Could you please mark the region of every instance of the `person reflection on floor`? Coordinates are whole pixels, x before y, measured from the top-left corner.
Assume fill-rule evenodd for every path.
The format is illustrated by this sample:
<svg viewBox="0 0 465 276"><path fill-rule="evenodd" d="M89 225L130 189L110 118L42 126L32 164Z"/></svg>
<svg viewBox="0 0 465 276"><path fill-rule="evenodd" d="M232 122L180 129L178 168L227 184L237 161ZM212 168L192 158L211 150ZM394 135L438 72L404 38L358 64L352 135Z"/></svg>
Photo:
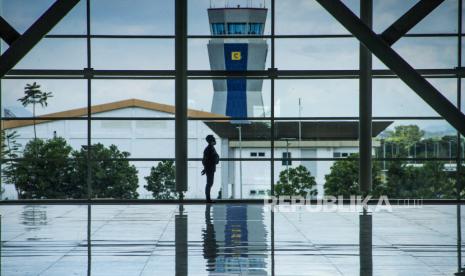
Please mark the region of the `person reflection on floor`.
<svg viewBox="0 0 465 276"><path fill-rule="evenodd" d="M206 271L215 271L216 260L218 253L218 247L216 239L216 235L213 223L211 217L211 205L206 203L205 216L205 222L206 226L202 233L203 241L203 257L207 260Z"/></svg>

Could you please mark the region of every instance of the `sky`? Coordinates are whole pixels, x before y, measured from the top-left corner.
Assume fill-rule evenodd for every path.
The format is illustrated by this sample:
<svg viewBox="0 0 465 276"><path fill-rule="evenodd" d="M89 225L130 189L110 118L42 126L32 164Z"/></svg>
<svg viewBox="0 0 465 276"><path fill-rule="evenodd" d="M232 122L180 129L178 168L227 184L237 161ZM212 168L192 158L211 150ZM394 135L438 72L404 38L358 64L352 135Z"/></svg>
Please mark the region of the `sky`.
<svg viewBox="0 0 465 276"><path fill-rule="evenodd" d="M302 102L301 116L358 116L358 80L276 80L275 107L277 117L298 116L298 103L300 97ZM150 35L174 35L174 1L160 0L92 0L91 34ZM280 69L357 69L359 42L353 38L325 39L276 39L276 67ZM174 69L174 39L93 39L92 44L92 68L97 69ZM349 33L314 0L276 0L276 34L346 34ZM132 98L136 98L168 104L174 104L174 80L94 80L92 84L93 104L97 104ZM15 68L20 69L81 69L86 67L86 39L56 39L48 38L41 41ZM401 81L396 79L373 79L373 116L437 116L435 112ZM394 45L394 49L415 68L453 68L457 66L456 56L457 46L456 38L403 38ZM44 90L54 92L47 108L37 110L37 115L86 106L87 101L86 82L82 80L38 80ZM20 32L24 32L51 4L54 0L1 0L1 14ZM452 33L457 31L457 0L447 0L409 33L428 33L441 32ZM418 1L411 0L374 0L374 31L381 32ZM210 5L210 0L188 0L189 9L188 13L189 35L209 35L207 9ZM188 84L189 108L210 111L213 94L212 82L208 80L190 80ZM49 34L85 34L85 1L81 1ZM188 56L188 66L190 70L210 69L207 48L208 39L193 39L189 39ZM2 80L2 106L18 106L17 99L22 96L25 84L35 80ZM452 102L456 103L456 79L430 79L431 83ZM438 130L450 128L444 121L416 121L424 127ZM270 110L270 80L264 80L263 93L265 108ZM227 1L229 5L246 4L248 0L211 0L214 7L223 7ZM345 4L358 15L359 0L344 0ZM387 68L374 57L373 67L378 70ZM270 0L252 0L257 5L264 3L269 8ZM270 21L268 16L264 34L270 34ZM271 67L269 54L268 54L265 68ZM2 42L2 52L7 46ZM395 122L402 125L409 122Z"/></svg>

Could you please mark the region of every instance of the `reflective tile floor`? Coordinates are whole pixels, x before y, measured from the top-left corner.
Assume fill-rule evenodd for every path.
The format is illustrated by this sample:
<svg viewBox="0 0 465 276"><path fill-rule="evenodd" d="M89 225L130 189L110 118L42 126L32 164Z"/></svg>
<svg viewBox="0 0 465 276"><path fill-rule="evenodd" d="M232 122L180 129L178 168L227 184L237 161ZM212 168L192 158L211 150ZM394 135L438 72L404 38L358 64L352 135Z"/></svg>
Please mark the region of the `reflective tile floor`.
<svg viewBox="0 0 465 276"><path fill-rule="evenodd" d="M373 212L370 216L348 211L314 212L299 208L293 212L273 212L261 205L214 204L210 205L186 205L181 209L176 205L154 205L1 206L1 275L163 275L361 275L454 275L461 266L461 247L458 243L458 228L463 222L456 206L422 206L417 208L393 207L392 212ZM91 223L88 229L88 213ZM91 238L88 244L88 233Z"/></svg>

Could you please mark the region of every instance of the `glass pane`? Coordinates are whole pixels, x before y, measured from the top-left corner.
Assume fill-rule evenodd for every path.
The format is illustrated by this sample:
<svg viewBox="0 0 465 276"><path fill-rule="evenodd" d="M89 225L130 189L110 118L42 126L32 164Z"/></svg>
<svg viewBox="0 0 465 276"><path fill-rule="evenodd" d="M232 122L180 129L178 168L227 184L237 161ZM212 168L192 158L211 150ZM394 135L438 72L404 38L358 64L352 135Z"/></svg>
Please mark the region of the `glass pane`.
<svg viewBox="0 0 465 276"><path fill-rule="evenodd" d="M0 4L1 15L6 21L20 33L24 33L55 1L51 0L24 0L20 1L12 0L3 0ZM72 34L83 35L86 31L86 21L85 17L86 1L80 1L48 34Z"/></svg>
<svg viewBox="0 0 465 276"><path fill-rule="evenodd" d="M92 39L92 66L96 69L109 69L132 70L170 70L174 69L174 40L168 39Z"/></svg>
<svg viewBox="0 0 465 276"><path fill-rule="evenodd" d="M329 38L319 39L276 39L276 67L282 70L329 70L358 69L359 65L359 44L357 40L352 38Z"/></svg>
<svg viewBox="0 0 465 276"><path fill-rule="evenodd" d="M2 157L9 160L2 165L2 177L9 199L50 199L85 198L87 194L86 177L78 177L83 174L83 167L75 166L74 152L87 143L87 128L86 121L76 120L36 121L37 122L20 120L16 121L12 120L3 123L5 147L2 151Z"/></svg>
<svg viewBox="0 0 465 276"><path fill-rule="evenodd" d="M328 161L310 160L310 158L324 158L324 156L317 156L328 149L323 148L319 149L303 148L297 151L294 149L288 150L293 159L283 162L283 160L275 161L274 166L274 186L275 196L301 196L314 199L334 194L330 186L326 187L326 179L327 175L336 175L337 173L333 167L336 161ZM358 171L353 171L348 174L346 170L344 177L347 177L348 182L353 181L358 179ZM276 151L280 156L277 158L282 158L282 151L278 149ZM316 152L316 156L310 156L309 153L313 151ZM354 159L354 165L359 162ZM332 186L332 183L327 184Z"/></svg>
<svg viewBox="0 0 465 276"><path fill-rule="evenodd" d="M209 40L201 39L189 39L188 44L188 68L191 70L227 70L236 71L259 70L264 70L270 67L271 54L269 49L271 41L257 38L243 38L231 41L220 39L213 39Z"/></svg>
<svg viewBox="0 0 465 276"><path fill-rule="evenodd" d="M376 138L380 145L376 152L376 158L438 158L455 160L457 153L457 131L449 124L443 120L394 120L389 127L379 134Z"/></svg>
<svg viewBox="0 0 465 276"><path fill-rule="evenodd" d="M331 80L325 79L305 80L293 79L291 80L279 80L275 81L275 117L341 117L345 116L350 117L358 116L358 89L359 81L354 79L339 79Z"/></svg>
<svg viewBox="0 0 465 276"><path fill-rule="evenodd" d="M131 117L174 117L174 80L125 80L121 79L101 80L94 79L92 82L92 105L96 108L96 112L101 112L98 108L108 111L103 114L95 114L95 116L114 117L126 116Z"/></svg>
<svg viewBox="0 0 465 276"><path fill-rule="evenodd" d="M397 79L373 79L373 116L437 116L437 113L401 80ZM457 96L456 89L456 79L428 79L428 81L446 97L451 103L455 105Z"/></svg>
<svg viewBox="0 0 465 276"><path fill-rule="evenodd" d="M444 2L427 16L427 17L418 23L409 33L450 33L457 32L457 14L458 4L456 0L449 0ZM382 32L392 24L419 1L413 0L395 0L391 1L375 0L373 3L374 14L373 18L375 31L379 33Z"/></svg>
<svg viewBox="0 0 465 276"><path fill-rule="evenodd" d="M82 70L86 65L86 39L68 38L44 38L38 42L38 43L13 69L77 69ZM7 48L2 46L1 50L3 54Z"/></svg>
<svg viewBox="0 0 465 276"><path fill-rule="evenodd" d="M152 0L139 0L136 2L132 2L124 0L91 0L91 29L93 34L106 35L174 35L174 1Z"/></svg>
<svg viewBox="0 0 465 276"><path fill-rule="evenodd" d="M262 148L270 147L270 125L269 121L262 120L252 121L239 120L235 121L216 120L213 118L209 120L202 121L198 120L189 120L189 158L202 158L204 150L207 145L206 138L207 135L213 135L216 140L216 150L220 157L221 158L234 158L234 152L232 148L240 148L241 143L238 141L241 140L246 145L257 145L257 147ZM249 158L251 157L247 154L241 157L244 158ZM269 154L265 154L269 158Z"/></svg>
<svg viewBox="0 0 465 276"><path fill-rule="evenodd" d="M94 120L92 123L92 144L102 144L106 148L110 148L113 144L119 152L127 152L127 158L174 158L174 146L175 148L174 130L175 120ZM130 108L120 111L120 117L126 117L133 112ZM106 116L103 113L98 116Z"/></svg>
<svg viewBox="0 0 465 276"><path fill-rule="evenodd" d="M442 69L446 68L449 69L457 67L457 38L435 37L417 37L413 38L409 36L398 41L393 47L394 50L415 69L432 69L430 68ZM373 68L378 69L386 69L385 65L375 57L373 59Z"/></svg>
<svg viewBox="0 0 465 276"><path fill-rule="evenodd" d="M317 1L295 0L281 0L275 2L276 8L276 34L282 35L297 34L295 35L312 34L348 34L348 31L322 7L318 3ZM350 8L355 14L359 14L359 0L343 0L344 4Z"/></svg>
<svg viewBox="0 0 465 276"><path fill-rule="evenodd" d="M58 117L82 117L87 116L87 84L85 80L78 80L70 79L66 80L38 79L3 79L1 83L2 97L2 117L31 117L35 116ZM42 95L42 100L32 100L32 94L37 96ZM37 89L39 91L28 94ZM30 97L25 98L26 95L31 95Z"/></svg>
<svg viewBox="0 0 465 276"><path fill-rule="evenodd" d="M270 100L271 96L270 89L270 80L243 78L232 78L230 79L196 80L189 80L188 85L188 106L192 114L190 117L222 117L226 116L233 117L254 117L258 118L270 115ZM204 113L196 112L200 111Z"/></svg>
<svg viewBox="0 0 465 276"><path fill-rule="evenodd" d="M211 191L211 200L222 199L228 199L232 198L239 199L261 199L270 194L270 161L241 161L220 161L216 168L213 184ZM186 195L186 198L205 199L206 175L202 175L203 166L200 161L189 161L189 171L188 184L189 190ZM239 158L240 154L236 149L235 154L235 158ZM244 148L242 153L244 157L248 149Z"/></svg>

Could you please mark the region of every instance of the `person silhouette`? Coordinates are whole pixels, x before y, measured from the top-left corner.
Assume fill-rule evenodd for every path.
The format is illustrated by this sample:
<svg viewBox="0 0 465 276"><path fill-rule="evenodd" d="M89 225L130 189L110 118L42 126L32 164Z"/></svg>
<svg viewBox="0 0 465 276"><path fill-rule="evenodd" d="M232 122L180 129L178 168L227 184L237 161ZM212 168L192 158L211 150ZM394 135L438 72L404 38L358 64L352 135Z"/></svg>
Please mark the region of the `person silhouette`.
<svg viewBox="0 0 465 276"><path fill-rule="evenodd" d="M204 168L201 173L202 175L206 174L206 185L205 189L206 201L211 204L212 202L210 195L211 189L213 185L214 179L214 174L216 170L216 166L219 162L219 157L214 147L216 145L216 141L213 135L207 135L206 140L208 144L203 153L203 157L202 162Z"/></svg>

